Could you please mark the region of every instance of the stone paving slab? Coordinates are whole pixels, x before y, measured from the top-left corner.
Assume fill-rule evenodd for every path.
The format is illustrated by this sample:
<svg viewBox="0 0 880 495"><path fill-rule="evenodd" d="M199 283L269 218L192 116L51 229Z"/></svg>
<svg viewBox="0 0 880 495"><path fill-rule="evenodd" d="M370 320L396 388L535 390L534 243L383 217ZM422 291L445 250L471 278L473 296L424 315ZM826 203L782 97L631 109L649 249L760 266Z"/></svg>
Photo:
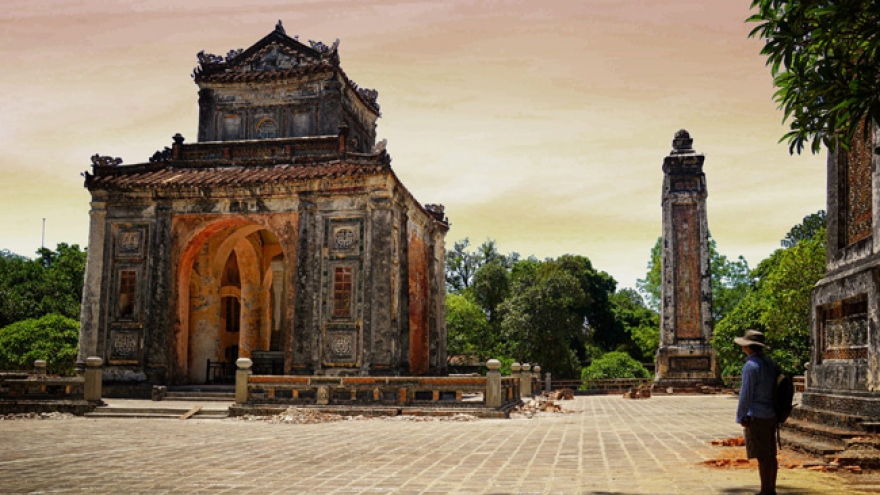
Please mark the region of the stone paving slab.
<svg viewBox="0 0 880 495"><path fill-rule="evenodd" d="M73 419L54 421L0 421L0 493L136 493L471 494L750 494L759 490L755 470L717 470L697 464L719 452L708 442L741 434L733 419L736 401L732 396L662 396L644 400L627 400L617 396L592 396L561 403L571 413L542 415L531 419L459 421L413 421L377 419L310 424L274 424L266 421L200 420ZM779 493L798 494L862 493L836 475L802 470L782 470ZM880 488L876 475L865 474L859 481L865 489Z"/></svg>

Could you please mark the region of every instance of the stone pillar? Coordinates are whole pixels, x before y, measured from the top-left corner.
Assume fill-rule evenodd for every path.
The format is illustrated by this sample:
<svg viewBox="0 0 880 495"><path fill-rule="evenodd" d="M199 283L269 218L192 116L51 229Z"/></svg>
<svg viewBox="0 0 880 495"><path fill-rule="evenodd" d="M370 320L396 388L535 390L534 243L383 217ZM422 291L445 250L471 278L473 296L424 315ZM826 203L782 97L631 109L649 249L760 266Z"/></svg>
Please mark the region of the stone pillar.
<svg viewBox="0 0 880 495"><path fill-rule="evenodd" d="M38 376L47 376L47 361L38 359L34 363L34 373Z"/></svg>
<svg viewBox="0 0 880 495"><path fill-rule="evenodd" d="M532 380L531 365L528 363L522 363L521 368L521 372L520 376L521 382L521 397L530 397L532 394L531 386L532 384Z"/></svg>
<svg viewBox="0 0 880 495"><path fill-rule="evenodd" d="M84 364L87 356L93 356L99 354L97 347L98 335L100 328L101 303L103 299L102 291L104 251L106 232L106 201L91 201L90 226L87 257L82 297L80 327L78 346L77 369L84 369Z"/></svg>
<svg viewBox="0 0 880 495"><path fill-rule="evenodd" d="M536 387L534 391L536 393L542 393L541 367L536 364L533 369L536 380Z"/></svg>
<svg viewBox="0 0 880 495"><path fill-rule="evenodd" d="M551 372L550 374L549 372L545 374L545 391L552 392L552 387Z"/></svg>
<svg viewBox="0 0 880 495"><path fill-rule="evenodd" d="M102 370L103 358L93 356L87 358L85 362L87 367L86 367L84 379L84 399L90 401L100 401L102 397Z"/></svg>
<svg viewBox="0 0 880 495"><path fill-rule="evenodd" d="M252 372L251 368L253 364L252 360L248 358L240 358L236 360L237 367L235 383L235 404L243 404L247 403L248 397L248 379Z"/></svg>
<svg viewBox="0 0 880 495"><path fill-rule="evenodd" d="M486 390L485 394L486 407L498 408L502 405L501 388L501 377L500 368L501 364L499 360L495 359L489 359L486 364L488 370L486 376Z"/></svg>
<svg viewBox="0 0 880 495"><path fill-rule="evenodd" d="M691 388L706 385L720 385L721 381L715 352L711 345L712 331L711 293L706 206L707 191L705 175L703 171L704 155L696 153L692 147L693 141L684 129L675 134L672 151L663 161L664 178L662 198L663 227L662 236L662 283L660 345L656 357L656 382L658 386Z"/></svg>
<svg viewBox="0 0 880 495"><path fill-rule="evenodd" d="M517 362L511 363L511 370L510 377L515 379L520 380L521 364ZM521 380L519 384L516 388L516 394L517 398L521 396Z"/></svg>

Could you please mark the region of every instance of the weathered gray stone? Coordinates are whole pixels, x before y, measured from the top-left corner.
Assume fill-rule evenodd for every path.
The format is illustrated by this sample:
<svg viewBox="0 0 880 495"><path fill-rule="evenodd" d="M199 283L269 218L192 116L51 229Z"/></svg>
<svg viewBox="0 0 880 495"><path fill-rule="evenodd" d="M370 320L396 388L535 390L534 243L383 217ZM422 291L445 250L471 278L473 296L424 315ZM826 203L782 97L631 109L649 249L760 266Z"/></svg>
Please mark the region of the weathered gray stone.
<svg viewBox="0 0 880 495"><path fill-rule="evenodd" d="M660 346L657 352L655 380L658 386L695 387L708 384L720 384L720 375L715 352L712 346L711 280L708 246L708 226L706 210L707 187L703 169L704 155L696 153L691 146L693 141L687 131L681 130L675 134L672 153L664 159L663 167L664 177L662 200L663 210L661 312Z"/></svg>

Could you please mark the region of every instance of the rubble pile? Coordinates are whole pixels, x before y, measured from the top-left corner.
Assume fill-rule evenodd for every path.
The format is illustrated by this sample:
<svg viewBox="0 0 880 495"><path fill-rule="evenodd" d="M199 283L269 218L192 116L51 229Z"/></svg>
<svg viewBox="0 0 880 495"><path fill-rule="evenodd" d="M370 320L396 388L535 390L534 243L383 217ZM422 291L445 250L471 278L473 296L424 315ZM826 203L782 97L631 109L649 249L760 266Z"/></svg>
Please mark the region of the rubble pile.
<svg viewBox="0 0 880 495"><path fill-rule="evenodd" d="M305 408L289 408L284 411L275 415L268 416L254 415L244 415L233 419L241 421L263 421L275 424L313 424L343 421L358 421L375 420L421 422L432 421L476 421L479 417L469 414L459 413L443 416L419 415L373 416L355 415L345 415L323 412L317 409Z"/></svg>
<svg viewBox="0 0 880 495"><path fill-rule="evenodd" d="M572 399L564 399L566 391L571 392L573 398L573 392L569 389L564 389L551 392L547 392L533 399L528 399L523 405L519 406L511 412L511 418L517 417L530 419L540 412L553 413L560 413L564 412L560 405L555 402L562 396L564 401Z"/></svg>

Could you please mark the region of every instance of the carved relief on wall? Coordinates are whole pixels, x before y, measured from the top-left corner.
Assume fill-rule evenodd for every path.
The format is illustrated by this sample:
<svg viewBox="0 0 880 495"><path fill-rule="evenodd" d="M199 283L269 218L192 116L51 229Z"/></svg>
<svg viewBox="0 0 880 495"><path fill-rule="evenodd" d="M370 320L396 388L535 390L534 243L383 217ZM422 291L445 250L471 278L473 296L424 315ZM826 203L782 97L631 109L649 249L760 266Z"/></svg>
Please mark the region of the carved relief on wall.
<svg viewBox="0 0 880 495"><path fill-rule="evenodd" d="M128 259L137 258L143 258L145 251L146 227L126 227L114 226L115 236L115 257Z"/></svg>
<svg viewBox="0 0 880 495"><path fill-rule="evenodd" d="M696 204L675 204L672 209L673 237L673 273L675 316L675 336L679 339L696 339L701 337L700 298L700 230Z"/></svg>
<svg viewBox="0 0 880 495"><path fill-rule="evenodd" d="M683 357L669 357L669 369L673 371L680 371L684 372L695 371L710 371L710 362L709 358L704 356L700 357L693 357L685 356Z"/></svg>
<svg viewBox="0 0 880 495"><path fill-rule="evenodd" d="M864 122L857 130L849 151L840 150L838 154L838 165L840 172L840 189L839 200L841 204L841 247L847 246L870 236L872 232L872 185L873 155L871 147L872 137L864 137Z"/></svg>
<svg viewBox="0 0 880 495"><path fill-rule="evenodd" d="M350 319L353 314L354 267L342 265L333 267L332 276L332 292L331 315L334 319L339 318Z"/></svg>
<svg viewBox="0 0 880 495"><path fill-rule="evenodd" d="M323 354L323 360L326 365L335 366L346 365L351 366L355 365L359 362L358 337L358 328L338 328L330 327L325 334L325 348Z"/></svg>
<svg viewBox="0 0 880 495"><path fill-rule="evenodd" d="M864 294L854 298L835 302L818 308L820 324L820 335L821 355L822 359L847 360L868 358L868 331L867 298Z"/></svg>
<svg viewBox="0 0 880 495"><path fill-rule="evenodd" d="M139 330L135 329L113 329L110 333L110 338L108 344L109 364L134 364L138 362L140 353L140 347Z"/></svg>

